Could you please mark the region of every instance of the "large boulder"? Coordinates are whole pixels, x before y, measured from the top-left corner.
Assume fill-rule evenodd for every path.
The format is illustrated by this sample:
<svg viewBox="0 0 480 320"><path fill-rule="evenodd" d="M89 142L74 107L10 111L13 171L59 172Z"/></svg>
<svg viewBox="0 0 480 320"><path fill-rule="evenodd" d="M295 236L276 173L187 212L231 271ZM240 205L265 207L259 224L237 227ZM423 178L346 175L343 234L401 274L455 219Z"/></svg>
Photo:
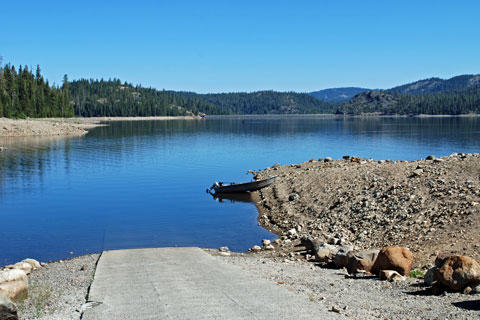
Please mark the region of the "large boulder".
<svg viewBox="0 0 480 320"><path fill-rule="evenodd" d="M0 290L0 319L3 320L19 320L16 306L14 305L8 296L4 291Z"/></svg>
<svg viewBox="0 0 480 320"><path fill-rule="evenodd" d="M17 269L10 269L8 270L4 270L0 272L0 291L2 291L13 301L20 301L24 299L28 296L28 279L26 274L23 270Z"/></svg>
<svg viewBox="0 0 480 320"><path fill-rule="evenodd" d="M412 253L406 248L395 246L389 246L380 250L378 257L372 267L371 271L374 273L378 273L382 270L395 270L400 274L404 276L408 276L412 267L414 258Z"/></svg>
<svg viewBox="0 0 480 320"><path fill-rule="evenodd" d="M348 261L347 266L347 272L352 274L364 271L366 272L370 272L372 267L378 256L379 250L373 249L362 251L351 251L347 253L347 257Z"/></svg>
<svg viewBox="0 0 480 320"><path fill-rule="evenodd" d="M480 284L480 264L472 258L466 256L452 255L442 260L434 271L434 277L437 282L445 287L450 291L459 292L463 291L468 287L473 288Z"/></svg>

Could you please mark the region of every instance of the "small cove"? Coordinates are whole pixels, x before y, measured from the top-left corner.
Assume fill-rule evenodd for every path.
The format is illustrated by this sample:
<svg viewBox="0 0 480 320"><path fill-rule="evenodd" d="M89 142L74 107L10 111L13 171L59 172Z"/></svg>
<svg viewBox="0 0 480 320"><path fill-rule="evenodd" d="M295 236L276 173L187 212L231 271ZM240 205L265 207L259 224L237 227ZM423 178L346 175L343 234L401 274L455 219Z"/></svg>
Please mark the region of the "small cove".
<svg viewBox="0 0 480 320"><path fill-rule="evenodd" d="M58 138L32 138L0 139L0 145L8 145L9 151L0 153L0 265L12 263L28 257L43 261L63 259L73 256L110 249L169 246L229 247L233 250L245 250L265 239L274 239L275 235L258 226L256 220L258 213L253 203L238 201L217 201L204 191L215 181L248 181L252 178L246 171L262 169L277 162L283 165L321 157L341 158L344 154L378 159L407 160L421 159L430 154L444 156L456 152L480 152L480 118L343 118L315 116L276 116L272 117L214 117L203 120L136 121L112 122L110 126L96 128L84 137Z"/></svg>

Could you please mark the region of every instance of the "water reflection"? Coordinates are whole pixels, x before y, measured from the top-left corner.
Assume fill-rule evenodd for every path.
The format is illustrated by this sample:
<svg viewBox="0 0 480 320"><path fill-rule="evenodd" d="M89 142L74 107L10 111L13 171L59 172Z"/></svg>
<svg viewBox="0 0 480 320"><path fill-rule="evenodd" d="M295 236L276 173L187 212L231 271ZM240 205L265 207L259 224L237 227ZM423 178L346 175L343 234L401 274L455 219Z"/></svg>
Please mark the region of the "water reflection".
<svg viewBox="0 0 480 320"><path fill-rule="evenodd" d="M246 192L247 193L239 193L219 194L211 194L213 199L217 201L222 203L226 201L226 200L232 203L239 202L249 203L253 203L254 202L252 197L251 194Z"/></svg>

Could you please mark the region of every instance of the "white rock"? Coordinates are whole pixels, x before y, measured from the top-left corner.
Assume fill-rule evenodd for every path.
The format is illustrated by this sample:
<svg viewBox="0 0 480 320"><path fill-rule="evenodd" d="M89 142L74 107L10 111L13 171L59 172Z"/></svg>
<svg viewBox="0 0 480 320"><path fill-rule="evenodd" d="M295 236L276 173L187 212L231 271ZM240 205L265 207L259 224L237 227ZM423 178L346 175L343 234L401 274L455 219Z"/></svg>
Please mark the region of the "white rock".
<svg viewBox="0 0 480 320"><path fill-rule="evenodd" d="M297 234L297 230L295 228L291 228L293 229L288 230L288 234L291 235L296 235Z"/></svg>
<svg viewBox="0 0 480 320"><path fill-rule="evenodd" d="M8 269L10 270L5 270L0 272L0 284L2 283L16 281L27 281L27 275L25 271L18 269Z"/></svg>
<svg viewBox="0 0 480 320"><path fill-rule="evenodd" d="M262 240L263 246L265 247L269 245L271 245L271 241L267 239L263 239L265 240Z"/></svg>
<svg viewBox="0 0 480 320"><path fill-rule="evenodd" d="M270 244L264 247L266 251L267 250L273 250L274 248L274 246Z"/></svg>
<svg viewBox="0 0 480 320"><path fill-rule="evenodd" d="M34 259L28 258L21 261L29 264L32 266L33 270L36 270L41 268L41 264L36 260Z"/></svg>
<svg viewBox="0 0 480 320"><path fill-rule="evenodd" d="M13 281L11 282L7 282L0 284L0 292L4 292L12 301L17 302L25 299L28 295L28 282L26 281Z"/></svg>
<svg viewBox="0 0 480 320"><path fill-rule="evenodd" d="M23 262L19 262L14 265L13 264L13 269L16 269L23 270L27 275L30 274L33 268L31 264L21 261Z"/></svg>
<svg viewBox="0 0 480 320"><path fill-rule="evenodd" d="M254 246L250 249L250 250L254 252L257 252L262 250L262 248L260 246L256 245Z"/></svg>
<svg viewBox="0 0 480 320"><path fill-rule="evenodd" d="M229 256L232 254L229 252L219 252L219 255L222 256Z"/></svg>

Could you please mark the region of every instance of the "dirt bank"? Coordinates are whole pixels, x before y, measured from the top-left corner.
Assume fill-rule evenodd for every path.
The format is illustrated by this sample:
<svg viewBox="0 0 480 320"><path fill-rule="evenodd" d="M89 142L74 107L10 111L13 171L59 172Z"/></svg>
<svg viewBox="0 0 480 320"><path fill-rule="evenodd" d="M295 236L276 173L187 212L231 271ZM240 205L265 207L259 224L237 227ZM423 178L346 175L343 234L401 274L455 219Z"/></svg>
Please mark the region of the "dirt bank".
<svg viewBox="0 0 480 320"><path fill-rule="evenodd" d="M468 255L480 261L479 241L480 235L477 231L480 225L480 154L453 154L447 157L413 161L376 161L372 159L349 158L340 160L314 160L300 164L274 167L255 173L260 179L278 174L278 178L273 186L259 191L256 195L256 204L260 212L259 221L263 226L281 236L286 234L295 227L299 238L303 236L318 237L352 244L361 248L378 248L388 245L397 245L409 247L415 255L415 266L420 267L432 264L436 255L441 252Z"/></svg>

